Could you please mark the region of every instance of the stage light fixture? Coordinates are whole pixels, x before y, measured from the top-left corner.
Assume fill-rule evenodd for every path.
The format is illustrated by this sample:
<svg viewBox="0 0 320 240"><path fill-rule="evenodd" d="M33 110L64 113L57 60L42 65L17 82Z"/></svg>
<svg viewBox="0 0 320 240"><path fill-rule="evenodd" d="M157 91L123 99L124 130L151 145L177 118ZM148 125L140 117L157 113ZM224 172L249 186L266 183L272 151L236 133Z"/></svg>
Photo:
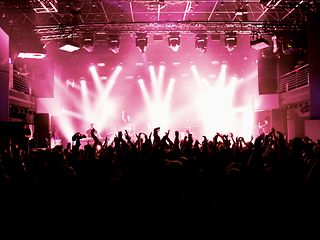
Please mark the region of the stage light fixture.
<svg viewBox="0 0 320 240"><path fill-rule="evenodd" d="M69 52L73 52L79 50L80 48L79 44L70 39L67 39L66 41L62 43L59 49L65 51Z"/></svg>
<svg viewBox="0 0 320 240"><path fill-rule="evenodd" d="M84 49L88 52L90 53L93 52L94 46L94 35L92 34L88 34L84 36L82 44Z"/></svg>
<svg viewBox="0 0 320 240"><path fill-rule="evenodd" d="M207 49L207 35L205 34L197 34L195 38L195 48L202 53L205 53Z"/></svg>
<svg viewBox="0 0 320 240"><path fill-rule="evenodd" d="M270 47L270 46L269 42L265 39L261 37L258 37L258 38L250 40L250 44L251 48L255 49L256 50L262 50L266 48Z"/></svg>
<svg viewBox="0 0 320 240"><path fill-rule="evenodd" d="M28 53L20 52L17 57L19 58L26 59L42 59L46 57L46 54L44 53Z"/></svg>
<svg viewBox="0 0 320 240"><path fill-rule="evenodd" d="M36 49L22 50L19 52L17 57L19 58L26 59L42 59L46 57L47 53L45 49L43 48L38 48Z"/></svg>
<svg viewBox="0 0 320 240"><path fill-rule="evenodd" d="M237 33L235 32L229 32L231 33L227 33L225 37L225 46L229 52L233 51L237 45Z"/></svg>
<svg viewBox="0 0 320 240"><path fill-rule="evenodd" d="M39 40L40 39L31 39L35 41L30 41L24 44L21 44L18 48L17 53L18 53L17 57L19 58L26 59L42 59L46 57L47 53L43 45Z"/></svg>
<svg viewBox="0 0 320 240"><path fill-rule="evenodd" d="M83 47L86 51L90 53L93 52L94 46L93 40L91 39L84 39L83 42Z"/></svg>
<svg viewBox="0 0 320 240"><path fill-rule="evenodd" d="M278 39L276 35L272 36L273 49L273 53L277 53L279 49Z"/></svg>
<svg viewBox="0 0 320 240"><path fill-rule="evenodd" d="M177 52L179 50L181 42L181 37L179 32L172 32L170 33L169 34L168 39L168 43L169 47L173 50L171 51Z"/></svg>
<svg viewBox="0 0 320 240"><path fill-rule="evenodd" d="M108 38L108 46L109 50L116 54L119 53L120 47L120 36L116 34L117 35L109 35Z"/></svg>
<svg viewBox="0 0 320 240"><path fill-rule="evenodd" d="M143 53L145 53L148 43L148 40L147 33L137 33L136 36L136 47Z"/></svg>

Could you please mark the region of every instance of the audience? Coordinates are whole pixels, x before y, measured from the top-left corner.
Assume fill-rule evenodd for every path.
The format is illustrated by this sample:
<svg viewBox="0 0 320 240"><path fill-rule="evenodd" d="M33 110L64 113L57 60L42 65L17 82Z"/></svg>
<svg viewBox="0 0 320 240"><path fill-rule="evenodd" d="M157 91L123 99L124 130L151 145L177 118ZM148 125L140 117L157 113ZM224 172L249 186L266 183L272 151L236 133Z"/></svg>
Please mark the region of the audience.
<svg viewBox="0 0 320 240"><path fill-rule="evenodd" d="M0 182L2 222L9 223L33 223L86 224L111 221L113 224L152 223L165 218L165 224L174 224L178 221L187 224L214 223L235 224L262 224L261 220L271 218L274 227L281 226L283 220L296 224L304 222L308 214L316 214L318 209L318 190L320 186L320 169L319 165L320 149L319 141L315 142L308 138L295 138L288 141L283 134L274 129L267 135L263 133L248 143L242 138L217 133L213 139L203 138L202 142L195 140L190 132L183 140L179 140L179 132L175 130L173 142L169 137L170 130L160 137L157 127L152 134L138 133L134 139L126 132L119 132L111 142L108 138L102 144L97 137L94 144L80 148L80 139L86 137L77 132L73 137L73 142L64 147L59 145L51 149L26 149L24 145L20 145L9 139L0 143Z"/></svg>

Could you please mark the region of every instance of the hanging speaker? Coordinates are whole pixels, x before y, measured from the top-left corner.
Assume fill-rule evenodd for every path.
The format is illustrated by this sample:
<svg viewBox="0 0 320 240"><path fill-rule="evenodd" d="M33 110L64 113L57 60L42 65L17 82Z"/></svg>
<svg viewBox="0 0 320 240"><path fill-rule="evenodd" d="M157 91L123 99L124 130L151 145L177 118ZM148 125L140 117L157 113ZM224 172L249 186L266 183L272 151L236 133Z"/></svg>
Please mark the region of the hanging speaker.
<svg viewBox="0 0 320 240"><path fill-rule="evenodd" d="M32 89L34 96L38 97L39 98L53 98L54 96L54 68L53 63L49 60L40 60L37 62L37 66L33 66L33 72Z"/></svg>
<svg viewBox="0 0 320 240"><path fill-rule="evenodd" d="M258 79L259 93L260 95L265 94L272 94L277 93L277 86L278 88L277 79L277 63L276 59L272 58L262 58L258 60Z"/></svg>

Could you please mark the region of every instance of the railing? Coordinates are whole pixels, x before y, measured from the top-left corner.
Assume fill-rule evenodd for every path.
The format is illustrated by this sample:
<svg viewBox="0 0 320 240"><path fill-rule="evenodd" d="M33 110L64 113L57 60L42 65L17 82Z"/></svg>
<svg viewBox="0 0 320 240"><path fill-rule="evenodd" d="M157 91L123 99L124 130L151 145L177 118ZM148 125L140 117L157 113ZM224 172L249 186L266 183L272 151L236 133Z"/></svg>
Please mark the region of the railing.
<svg viewBox="0 0 320 240"><path fill-rule="evenodd" d="M279 86L279 93L281 93L289 91L300 88L304 86L308 86L309 84L309 64L307 64L303 66L299 68L298 68L293 71L283 75L280 77Z"/></svg>

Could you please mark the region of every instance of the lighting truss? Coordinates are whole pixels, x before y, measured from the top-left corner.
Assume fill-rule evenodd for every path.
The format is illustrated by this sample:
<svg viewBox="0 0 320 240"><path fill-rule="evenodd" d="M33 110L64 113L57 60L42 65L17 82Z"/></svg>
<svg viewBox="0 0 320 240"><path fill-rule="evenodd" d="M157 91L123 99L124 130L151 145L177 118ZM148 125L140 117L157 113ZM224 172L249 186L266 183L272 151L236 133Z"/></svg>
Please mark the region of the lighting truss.
<svg viewBox="0 0 320 240"><path fill-rule="evenodd" d="M78 25L76 33L71 25L62 27L60 25L40 26L36 26L34 32L40 37L42 41L47 41L59 39L68 38L72 35L74 37L84 33L89 30L93 32L97 32L108 35L116 32L120 34L129 34L141 32L156 33L162 33L167 34L171 32L189 33L224 34L231 31L237 32L237 34L251 34L254 32L260 32L261 34L272 35L278 32L300 32L304 30L306 26L298 23L294 24L285 21L281 22L266 22L262 21L256 22L247 22L243 21L233 22L190 22L178 22L148 23L130 23L88 24Z"/></svg>
<svg viewBox="0 0 320 240"><path fill-rule="evenodd" d="M58 11L58 7L57 9L58 4L57 0L37 0L32 3L33 10L37 13L57 13Z"/></svg>

